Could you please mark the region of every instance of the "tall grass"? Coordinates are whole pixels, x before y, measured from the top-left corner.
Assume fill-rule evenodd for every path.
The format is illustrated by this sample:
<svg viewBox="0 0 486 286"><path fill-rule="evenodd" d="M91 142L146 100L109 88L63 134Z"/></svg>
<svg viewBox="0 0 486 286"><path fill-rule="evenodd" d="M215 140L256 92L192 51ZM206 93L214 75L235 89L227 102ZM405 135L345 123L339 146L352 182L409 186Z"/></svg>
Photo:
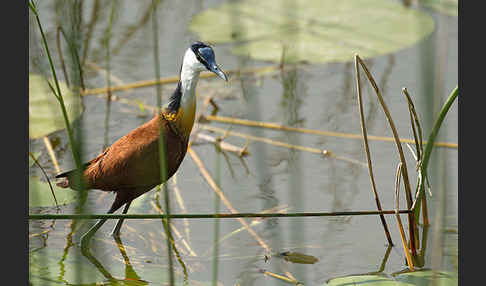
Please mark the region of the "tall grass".
<svg viewBox="0 0 486 286"><path fill-rule="evenodd" d="M170 215L170 197L166 181L167 179L167 166L162 125L162 118L160 115L159 130L159 156L161 176L162 182L164 182L162 187L164 195L165 214ZM160 70L159 47L159 39L158 35L159 31L158 25L157 6L159 0L152 0L152 21L153 39L154 65L155 77L158 81L160 78ZM172 237L170 225L170 217L166 217L166 223L167 227L165 227L167 245L168 263L169 285L174 285L174 273L172 251L172 245L170 239ZM161 114L162 106L162 91L159 81L155 86L156 91L157 113L159 115Z"/></svg>
<svg viewBox="0 0 486 286"><path fill-rule="evenodd" d="M77 169L82 170L81 158L78 149L74 139L72 127L68 117L62 94L52 58L46 38L40 21L37 9L33 1L31 0L29 3L30 10L34 13L42 38L42 41L48 58L54 82L56 88L52 87L51 83L48 80L48 84L57 100L61 109L66 128L66 131L68 136L69 144L71 148L73 158Z"/></svg>
<svg viewBox="0 0 486 286"><path fill-rule="evenodd" d="M110 13L108 26L105 31L104 40L104 45L106 53L105 57L106 65L106 74L107 88L106 105L105 126L104 149L108 148L109 144L109 125L111 109L111 97L112 99L111 92L111 44L110 46L112 35L112 29L115 16L116 8L118 5L118 1L114 0L112 2Z"/></svg>
<svg viewBox="0 0 486 286"><path fill-rule="evenodd" d="M214 220L213 241L214 248L213 252L212 273L212 285L217 286L219 266L219 245L218 241L220 236L220 220L217 216ZM215 171L215 182L217 186L222 189L221 182L221 151L215 144L215 149L216 157L214 169ZM220 211L220 198L215 192L214 197L214 215L218 214Z"/></svg>

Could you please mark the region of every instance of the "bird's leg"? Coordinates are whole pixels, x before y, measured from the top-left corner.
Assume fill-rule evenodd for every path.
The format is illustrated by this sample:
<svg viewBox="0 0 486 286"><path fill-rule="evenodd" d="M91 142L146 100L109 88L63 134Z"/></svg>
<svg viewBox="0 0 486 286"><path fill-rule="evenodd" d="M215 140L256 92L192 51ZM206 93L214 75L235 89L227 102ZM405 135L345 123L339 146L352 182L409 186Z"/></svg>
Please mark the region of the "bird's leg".
<svg viewBox="0 0 486 286"><path fill-rule="evenodd" d="M84 252L88 250L89 244L90 241L95 232L105 223L107 219L99 219L97 223L90 228L81 238L81 250Z"/></svg>
<svg viewBox="0 0 486 286"><path fill-rule="evenodd" d="M83 253L87 252L89 247L89 243L92 237L97 230L105 223L107 219L105 218L106 219L101 219L86 232L81 238L81 249ZM119 202L118 198L116 198L111 207L107 213L107 214L111 214L117 210L121 207L121 203L120 205Z"/></svg>
<svg viewBox="0 0 486 286"><path fill-rule="evenodd" d="M119 219L111 234L111 235L115 237L119 237L120 230L124 220L122 217L121 219ZM122 213L122 214L126 214L129 208L132 201L130 201L125 204L125 207Z"/></svg>

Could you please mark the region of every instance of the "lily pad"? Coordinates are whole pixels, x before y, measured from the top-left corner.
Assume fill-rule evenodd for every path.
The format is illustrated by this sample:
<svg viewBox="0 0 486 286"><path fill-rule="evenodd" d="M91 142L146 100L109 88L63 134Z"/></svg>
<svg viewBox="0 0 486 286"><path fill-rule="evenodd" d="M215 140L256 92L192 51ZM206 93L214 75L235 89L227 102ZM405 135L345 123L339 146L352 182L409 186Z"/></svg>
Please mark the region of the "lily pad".
<svg viewBox="0 0 486 286"><path fill-rule="evenodd" d="M411 46L430 34L434 29L434 21L430 16L420 11L405 7L401 4L386 0L269 0L265 1L253 0L245 0L225 3L217 7L206 10L195 16L190 24L189 29L194 32L203 40L214 44L223 43L234 43L232 50L235 54L248 56L254 59L279 62L285 46L285 62L310 62L319 63L351 61L356 53L365 58L391 53Z"/></svg>
<svg viewBox="0 0 486 286"><path fill-rule="evenodd" d="M318 260L319 259L311 255L303 254L298 252L294 252L286 251L279 254L285 259L283 260L294 263L303 264L313 264L317 262Z"/></svg>
<svg viewBox="0 0 486 286"><path fill-rule="evenodd" d="M352 276L341 277L335 278L328 281L327 286L339 286L352 285L373 286L412 286L415 284L410 284L403 282L393 280L389 278L384 275L356 275Z"/></svg>
<svg viewBox="0 0 486 286"><path fill-rule="evenodd" d="M59 103L49 87L45 78L39 75L33 74L29 74L29 139L35 139L45 136L55 131L60 130L65 128L65 123ZM82 102L80 96L77 96L72 93L64 82L60 81L59 83L69 120L73 123L73 120L81 115L82 111ZM53 81L49 81L54 88L55 86Z"/></svg>
<svg viewBox="0 0 486 286"><path fill-rule="evenodd" d="M398 281L409 283L418 286L422 286L435 285L431 282L435 279L438 280L437 286L458 286L458 275L451 272L438 272L436 277L434 279L434 272L430 270L424 270L422 271L418 271L403 273L395 276Z"/></svg>
<svg viewBox="0 0 486 286"><path fill-rule="evenodd" d="M29 207L42 207L55 206L55 201L53 197L48 183L40 180L38 177L31 176L29 179ZM67 204L74 202L77 198L77 192L69 189L64 189L56 186L55 182L51 181L52 186L57 200L59 205Z"/></svg>
<svg viewBox="0 0 486 286"><path fill-rule="evenodd" d="M458 16L458 0L422 0L421 3L424 6L435 10L441 13L452 16Z"/></svg>
<svg viewBox="0 0 486 286"><path fill-rule="evenodd" d="M421 270L423 271L418 271L403 273L390 277L384 274L382 275L355 275L330 279L325 285L330 286L358 285L367 286L426 286L430 285L434 278L434 273L429 270ZM458 278L455 274L447 272L439 272L437 276L438 281L437 285L444 286L454 286L458 285Z"/></svg>

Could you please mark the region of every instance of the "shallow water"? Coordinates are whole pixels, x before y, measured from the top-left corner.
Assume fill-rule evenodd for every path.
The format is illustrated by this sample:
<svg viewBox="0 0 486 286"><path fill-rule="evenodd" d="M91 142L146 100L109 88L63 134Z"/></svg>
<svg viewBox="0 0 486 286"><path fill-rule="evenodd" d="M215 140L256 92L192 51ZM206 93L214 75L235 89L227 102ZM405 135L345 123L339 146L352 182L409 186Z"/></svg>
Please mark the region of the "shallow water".
<svg viewBox="0 0 486 286"><path fill-rule="evenodd" d="M378 271L387 251L387 242L378 216L342 216L338 217L272 218L255 224L254 229L272 251L266 263L263 256L269 254L247 231L240 231L219 243L219 282L223 285L281 285L285 282L258 272L262 269L281 274L288 271L305 285L321 285L332 277ZM347 161L251 141L244 163L234 154L220 155L211 144L196 144L193 149L213 176L217 178L216 165L221 163L220 185L225 195L238 212L256 212L280 206L288 212L325 212L376 210L366 166ZM231 76L228 84L216 79L200 80L198 88L198 110L209 94L221 108L217 115L271 122L304 128L360 134L361 130L356 95L354 63L332 63L324 65L300 65L293 71L269 74L257 78ZM164 231L160 220L130 220L125 221L120 237L127 253L120 250L109 233L116 222L107 222L97 233L92 245L93 260L81 255L78 244L80 236L91 222L82 225L72 238L75 245L70 245L71 220L49 221L29 221L29 235L49 230L47 234L29 238L31 279L34 285L65 284L89 284L104 281L109 285L167 285L167 252ZM457 18L427 10L434 18L439 29L418 44L390 55L380 56L366 61L379 86L392 115L401 138L412 138L408 108L401 90L405 86L413 97L426 139L438 111L450 92L457 85ZM182 56L189 43L198 39L186 30L191 17L206 8L218 5L221 1L187 2L184 6L175 1L163 1L159 11L161 76L172 76L177 74ZM188 272L189 285L208 285L212 279L214 221L210 219L172 220L181 236L175 240ZM433 194L429 206L429 218L433 224L429 231L428 250L433 249L433 233L436 205L442 191L446 197L445 228L457 230L457 149L436 148L429 166L429 177ZM112 56L111 73L124 83L154 78L151 20L149 20ZM293 144L329 150L335 155L366 163L366 157L362 141L358 140L276 131L233 125L231 130ZM187 213L214 213L214 194L191 157L187 155L177 174L177 184ZM374 175L383 209L393 209L395 172L399 159L395 144L391 142L370 141ZM89 160L103 149L105 130L106 100L104 96L84 96L83 131L83 159ZM111 106L108 136L110 143L151 118L150 111L140 118L138 108L114 101ZM368 135L392 136L385 117L366 80L363 92ZM112 45L116 48L131 24L139 20L149 3L123 1L113 29ZM386 216L394 244L383 270L389 274L405 269L406 265L395 217ZM224 70L270 65L233 55L229 50L230 45L214 45L217 61ZM103 1L100 22L95 26L89 60L104 68L104 53L101 42L111 6ZM456 101L452 106L439 133L438 141L458 143L457 106ZM54 2L42 1L37 5L51 45L55 48L54 20ZM64 131L50 135L51 140L59 137L60 143L55 149L62 171L74 167ZM113 194L91 191L88 198L89 209L94 213L105 213L114 198ZM445 258L441 269L456 271L453 260L457 258L457 235L449 232L445 237ZM311 265L288 263L274 254L282 251L295 251L315 256L320 261ZM122 98L136 98L149 105L155 105L155 87L149 87L115 93ZM151 190L131 205L130 213L155 213L155 191ZM433 64L430 56L442 52L446 56L439 76L441 95L431 95ZM107 86L103 75L91 70L85 73L86 85L90 88ZM221 238L242 227L236 219L221 219L219 232ZM406 146L402 144L406 156L412 189L416 182L415 162ZM173 214L184 212L176 202L173 184L169 184ZM46 151L39 160L51 174L55 172ZM184 281L183 268L175 259L176 281ZM245 139L230 136L224 141L240 146L247 144ZM84 5L83 16L90 20L92 0ZM55 213L55 208L30 209L30 213ZM31 141L31 150L43 150L42 140ZM164 85L162 97L167 98L175 85ZM73 213L74 205L61 206L61 213ZM431 251L426 254L426 267L431 268ZM227 129L229 124L212 123L209 125ZM220 212L230 212L221 202ZM31 43L31 58L37 56ZM405 208L405 199L401 194L401 207ZM405 228L408 224L405 216L401 217ZM31 21L31 32L36 28ZM41 174L32 168L31 173Z"/></svg>

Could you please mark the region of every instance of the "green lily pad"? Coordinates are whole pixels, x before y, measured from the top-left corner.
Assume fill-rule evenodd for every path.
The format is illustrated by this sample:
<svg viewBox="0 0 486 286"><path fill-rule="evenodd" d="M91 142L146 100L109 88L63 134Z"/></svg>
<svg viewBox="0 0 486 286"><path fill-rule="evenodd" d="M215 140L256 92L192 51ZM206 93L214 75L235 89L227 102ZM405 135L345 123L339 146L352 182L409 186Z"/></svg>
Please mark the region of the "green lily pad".
<svg viewBox="0 0 486 286"><path fill-rule="evenodd" d="M279 255L283 257L285 261L301 264L313 264L317 262L318 260L319 259L311 255L304 254L297 252L293 252L287 251L279 254Z"/></svg>
<svg viewBox="0 0 486 286"><path fill-rule="evenodd" d="M246 0L228 3L206 10L195 16L190 24L189 29L194 32L203 40L214 44L221 43L235 43L232 52L260 60L280 62L285 47L285 62L310 62L319 63L352 61L355 53L365 58L391 53L411 46L430 34L434 29L434 21L430 16L420 11L405 7L401 4L386 0L269 0L265 1L253 0Z"/></svg>
<svg viewBox="0 0 486 286"><path fill-rule="evenodd" d="M435 10L441 13L452 16L458 16L458 0L422 0L421 3L424 6Z"/></svg>
<svg viewBox="0 0 486 286"><path fill-rule="evenodd" d="M409 283L418 286L422 286L435 285L431 282L434 280L434 272L430 270L424 270L422 271L417 271L404 273L394 276L399 281ZM458 286L458 275L450 272L438 272L436 278L438 281L437 286Z"/></svg>
<svg viewBox="0 0 486 286"><path fill-rule="evenodd" d="M39 75L33 74L29 74L29 139L35 139L45 136L55 131L60 130L65 128L65 124L60 105L50 88L45 78ZM59 83L69 120L71 123L76 118L80 116L82 112L82 102L80 96L77 96L72 93L64 82L60 81ZM55 87L54 81L50 81L51 85Z"/></svg>
<svg viewBox="0 0 486 286"><path fill-rule="evenodd" d="M51 191L48 183L40 180L38 177L31 176L29 179L29 207L42 207L55 206L55 201ZM54 181L51 181L52 186L58 203L60 205L66 204L74 202L77 198L77 192L69 189L64 189L56 186Z"/></svg>
<svg viewBox="0 0 486 286"><path fill-rule="evenodd" d="M415 284L410 284L403 282L395 281L389 278L384 275L356 275L352 276L340 277L329 280L325 285L330 286L345 286L350 285L371 286L412 286Z"/></svg>
<svg viewBox="0 0 486 286"><path fill-rule="evenodd" d="M432 285L431 283L434 278L434 273L429 270L423 270L421 271L417 271L398 274L391 277L384 275L355 275L330 279L325 286L331 286L359 285L366 286L425 286ZM458 278L456 274L445 272L439 272L437 277L438 281L437 285L444 286L454 286L458 285Z"/></svg>

